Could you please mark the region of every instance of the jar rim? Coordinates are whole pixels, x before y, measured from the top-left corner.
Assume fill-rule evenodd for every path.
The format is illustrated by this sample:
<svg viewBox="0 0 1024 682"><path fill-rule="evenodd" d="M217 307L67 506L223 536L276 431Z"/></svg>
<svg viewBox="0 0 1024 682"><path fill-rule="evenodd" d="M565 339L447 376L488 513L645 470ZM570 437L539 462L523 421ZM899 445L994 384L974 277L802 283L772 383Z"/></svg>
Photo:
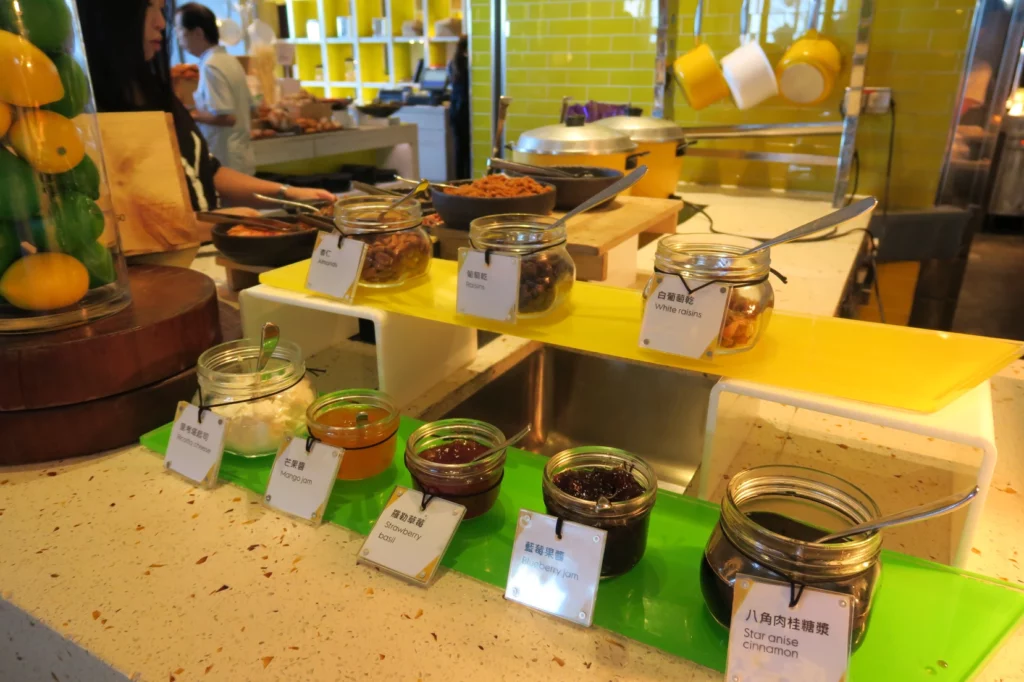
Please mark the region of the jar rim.
<svg viewBox="0 0 1024 682"><path fill-rule="evenodd" d="M708 241L704 235L684 234L669 235L659 240L655 255L655 270L664 274L680 274L697 279L722 279L728 281L742 282L767 276L771 266L770 247L747 255L743 253L751 247Z"/></svg>
<svg viewBox="0 0 1024 682"><path fill-rule="evenodd" d="M484 458L462 463L443 463L426 460L419 456L421 451L417 451L417 446L422 442L432 437L440 437L441 431L450 430L466 435L444 434L444 437L452 439L461 438L475 441L477 437L490 440L488 448L493 447L505 441L506 437L499 428L487 422L466 418L448 418L425 423L412 432L406 441L405 456L407 467L435 475L452 477L485 472L504 462L507 454L507 447L497 451Z"/></svg>
<svg viewBox="0 0 1024 682"><path fill-rule="evenodd" d="M658 479L653 469L645 460L634 454L621 449L605 446L580 446L561 451L550 458L545 465L543 475L543 484L547 493L561 506L583 512L599 514L603 517L613 517L633 514L637 511L652 505L658 489ZM576 468L591 467L611 468L611 462L617 462L616 466L630 465L630 472L645 489L643 494L630 499L616 502L608 502L606 506L600 505L600 501L591 501L576 497L565 492L554 483L554 475ZM640 474L643 480L637 479L636 474ZM601 463L600 458L611 461Z"/></svg>
<svg viewBox="0 0 1024 682"><path fill-rule="evenodd" d="M336 436L360 432L369 428L387 427L399 419L400 414L392 398L384 392L372 389L345 389L320 396L306 410L307 425L315 424L320 431L331 436ZM388 412L387 416L362 424L355 424L351 426L339 426L322 423L317 419L322 415L344 406L357 407L364 406L382 408Z"/></svg>
<svg viewBox="0 0 1024 682"><path fill-rule="evenodd" d="M422 208L419 201L412 201L397 208L392 208L394 198L369 195L367 196L353 196L339 198L334 205L334 221L337 228L344 234L370 234L391 232L412 229L422 224ZM380 219L380 215L386 213L399 214L388 220ZM372 219L357 220L361 217Z"/></svg>
<svg viewBox="0 0 1024 682"><path fill-rule="evenodd" d="M474 219L470 224L470 241L473 248L524 254L548 247L556 246L567 242L567 232L564 224L554 227L559 218L537 214L510 213L492 215Z"/></svg>
<svg viewBox="0 0 1024 682"><path fill-rule="evenodd" d="M267 365L262 372L238 371L224 371L227 366L241 367L251 363L254 367L261 349L259 339L244 338L219 344L204 351L197 360L197 373L201 388L205 386L225 395L257 398L281 391L291 383L297 383L305 375L305 366L302 351L297 343L281 339L275 348ZM279 365L271 366L273 360L283 361Z"/></svg>

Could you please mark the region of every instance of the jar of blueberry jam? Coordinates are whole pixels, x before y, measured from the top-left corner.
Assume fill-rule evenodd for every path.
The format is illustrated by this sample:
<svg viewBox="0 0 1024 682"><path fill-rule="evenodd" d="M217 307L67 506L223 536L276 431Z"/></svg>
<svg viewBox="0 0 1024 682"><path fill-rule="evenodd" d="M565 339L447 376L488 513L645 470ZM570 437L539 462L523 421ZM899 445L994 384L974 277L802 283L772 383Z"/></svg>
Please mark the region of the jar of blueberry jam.
<svg viewBox="0 0 1024 682"><path fill-rule="evenodd" d="M736 474L731 480L721 504L721 516L705 548L700 571L702 592L710 612L719 623L729 628L733 606L733 588L737 575L742 574L764 579L847 594L854 601L851 646L856 649L862 641L871 611L872 600L880 575L881 536L876 530L829 543L817 543L818 538L877 518L880 514L877 504L860 488L836 476L804 467L774 465L751 468Z"/></svg>
<svg viewBox="0 0 1024 682"><path fill-rule="evenodd" d="M609 447L587 446L562 451L551 458L544 467L543 494L547 514L570 521L607 530L607 538L601 572L602 578L625 574L641 560L646 548L650 515L656 499L657 479L652 468L642 459L625 451Z"/></svg>
<svg viewBox="0 0 1024 682"><path fill-rule="evenodd" d="M481 458L485 452L504 442L506 438L502 431L488 423L470 419L454 418L427 423L415 430L407 440L404 462L411 475L415 489L466 506L465 520L482 515L493 506L498 496L507 452L503 449Z"/></svg>

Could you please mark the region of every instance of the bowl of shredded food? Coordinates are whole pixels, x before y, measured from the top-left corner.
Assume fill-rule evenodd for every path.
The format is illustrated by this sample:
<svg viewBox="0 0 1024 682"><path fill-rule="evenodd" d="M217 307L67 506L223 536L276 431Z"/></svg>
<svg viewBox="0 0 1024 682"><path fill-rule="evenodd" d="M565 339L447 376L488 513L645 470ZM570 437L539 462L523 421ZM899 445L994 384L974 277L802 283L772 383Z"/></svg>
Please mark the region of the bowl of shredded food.
<svg viewBox="0 0 1024 682"><path fill-rule="evenodd" d="M511 213L524 213L546 215L552 212L556 202L556 190L552 185L527 177L512 177L502 174L493 174L476 180L453 183L454 187L441 188L433 187L431 192L433 205L448 228L468 231L470 223L477 218L493 215Z"/></svg>

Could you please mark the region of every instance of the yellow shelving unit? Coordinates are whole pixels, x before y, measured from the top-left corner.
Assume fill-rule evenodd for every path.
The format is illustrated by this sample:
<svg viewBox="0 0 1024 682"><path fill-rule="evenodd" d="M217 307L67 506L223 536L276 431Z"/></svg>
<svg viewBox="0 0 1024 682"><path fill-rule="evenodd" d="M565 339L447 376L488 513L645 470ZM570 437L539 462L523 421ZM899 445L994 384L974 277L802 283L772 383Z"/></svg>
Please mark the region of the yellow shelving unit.
<svg viewBox="0 0 1024 682"><path fill-rule="evenodd" d="M464 0L285 0L291 37L287 40L296 45L296 61L299 81L305 89L319 96L353 97L361 103L373 102L381 89L411 86L417 61L423 58L428 66L443 66L450 60L458 40L456 36L434 36L436 21L453 17L462 17L464 30L469 20L463 15ZM422 18L424 36L401 36L403 23ZM373 36L373 19L386 19L389 36ZM350 35L339 36L337 17L350 17ZM319 36L309 37L307 21L319 21Z"/></svg>

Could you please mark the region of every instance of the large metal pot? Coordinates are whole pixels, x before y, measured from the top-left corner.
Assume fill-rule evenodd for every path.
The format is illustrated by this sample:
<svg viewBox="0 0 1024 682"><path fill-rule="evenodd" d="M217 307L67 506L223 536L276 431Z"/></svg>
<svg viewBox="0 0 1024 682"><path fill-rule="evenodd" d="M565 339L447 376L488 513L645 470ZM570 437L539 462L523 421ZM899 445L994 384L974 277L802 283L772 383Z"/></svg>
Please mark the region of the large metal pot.
<svg viewBox="0 0 1024 682"><path fill-rule="evenodd" d="M635 167L637 156L637 145L625 134L604 126L586 124L581 116L574 116L559 124L546 126L522 133L513 149L515 161L542 166L596 166L624 172Z"/></svg>
<svg viewBox="0 0 1024 682"><path fill-rule="evenodd" d="M648 152L643 163L648 166L648 172L633 188L633 196L665 198L675 193L680 174L687 143L682 128L672 121L657 118L641 116L614 116L599 121L595 124L628 136L637 145L639 153Z"/></svg>

